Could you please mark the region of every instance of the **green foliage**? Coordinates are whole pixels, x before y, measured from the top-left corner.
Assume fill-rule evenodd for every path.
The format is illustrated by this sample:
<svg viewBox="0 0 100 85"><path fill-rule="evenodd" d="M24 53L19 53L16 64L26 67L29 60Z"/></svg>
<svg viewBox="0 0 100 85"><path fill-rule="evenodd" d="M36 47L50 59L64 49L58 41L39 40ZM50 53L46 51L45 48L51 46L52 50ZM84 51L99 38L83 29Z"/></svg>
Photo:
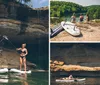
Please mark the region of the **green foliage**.
<svg viewBox="0 0 100 85"><path fill-rule="evenodd" d="M49 16L54 17L63 17L69 14L76 13L83 13L83 12L88 14L90 20L91 19L100 19L100 5L95 5L84 7L80 5L70 2L58 1L51 1L50 6L51 4L50 8L51 12L50 13L51 15Z"/></svg>
<svg viewBox="0 0 100 85"><path fill-rule="evenodd" d="M100 19L100 6L89 6L88 9L87 13L89 17L91 20L94 19Z"/></svg>
<svg viewBox="0 0 100 85"><path fill-rule="evenodd" d="M86 7L84 7L80 5L70 2L58 1L51 1L50 6L51 4L50 8L51 12L50 15L51 13L51 17L60 17L68 15L66 14L75 13L73 12L77 13L82 12L86 12L87 11Z"/></svg>

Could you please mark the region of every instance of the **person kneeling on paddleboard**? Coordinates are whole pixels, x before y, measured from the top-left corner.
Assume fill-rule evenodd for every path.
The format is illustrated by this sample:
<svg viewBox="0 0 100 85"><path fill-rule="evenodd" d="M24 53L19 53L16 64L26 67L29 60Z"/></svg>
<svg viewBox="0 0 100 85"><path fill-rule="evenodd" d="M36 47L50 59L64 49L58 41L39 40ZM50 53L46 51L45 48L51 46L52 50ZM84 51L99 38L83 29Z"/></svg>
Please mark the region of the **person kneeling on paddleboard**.
<svg viewBox="0 0 100 85"><path fill-rule="evenodd" d="M27 49L25 48L26 46L26 44L22 44L22 47L21 48L17 48L16 50L20 50L21 51L20 54L20 70L22 70L22 64L24 64L24 69L26 73L26 56L28 53Z"/></svg>

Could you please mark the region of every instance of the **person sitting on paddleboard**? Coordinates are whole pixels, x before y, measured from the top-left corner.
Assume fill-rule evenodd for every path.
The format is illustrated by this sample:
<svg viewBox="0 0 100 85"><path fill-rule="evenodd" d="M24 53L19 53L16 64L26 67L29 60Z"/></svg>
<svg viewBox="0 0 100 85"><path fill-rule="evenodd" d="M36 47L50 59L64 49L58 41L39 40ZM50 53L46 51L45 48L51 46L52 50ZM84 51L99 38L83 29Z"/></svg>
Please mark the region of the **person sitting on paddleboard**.
<svg viewBox="0 0 100 85"><path fill-rule="evenodd" d="M22 44L22 46L23 47L19 48L16 49L21 51L20 54L20 70L22 70L22 64L24 64L24 69L26 73L26 56L28 53L27 49L25 48L26 46L26 44Z"/></svg>
<svg viewBox="0 0 100 85"><path fill-rule="evenodd" d="M76 22L76 17L74 12L73 15L71 17L71 22L74 23Z"/></svg>
<svg viewBox="0 0 100 85"><path fill-rule="evenodd" d="M80 22L82 22L84 19L84 17L81 13L79 18Z"/></svg>
<svg viewBox="0 0 100 85"><path fill-rule="evenodd" d="M71 75L67 78L70 80L74 79L73 78L73 76Z"/></svg>

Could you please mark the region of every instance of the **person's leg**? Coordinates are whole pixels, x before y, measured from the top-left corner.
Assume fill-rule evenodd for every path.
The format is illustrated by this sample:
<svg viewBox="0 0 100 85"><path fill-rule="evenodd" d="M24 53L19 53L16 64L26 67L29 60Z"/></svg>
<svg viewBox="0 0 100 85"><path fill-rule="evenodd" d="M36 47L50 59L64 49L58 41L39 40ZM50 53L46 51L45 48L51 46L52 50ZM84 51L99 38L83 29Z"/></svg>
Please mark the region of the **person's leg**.
<svg viewBox="0 0 100 85"><path fill-rule="evenodd" d="M20 56L20 70L22 70L22 58Z"/></svg>
<svg viewBox="0 0 100 85"><path fill-rule="evenodd" d="M24 64L24 69L26 73L26 58L24 56L23 60Z"/></svg>

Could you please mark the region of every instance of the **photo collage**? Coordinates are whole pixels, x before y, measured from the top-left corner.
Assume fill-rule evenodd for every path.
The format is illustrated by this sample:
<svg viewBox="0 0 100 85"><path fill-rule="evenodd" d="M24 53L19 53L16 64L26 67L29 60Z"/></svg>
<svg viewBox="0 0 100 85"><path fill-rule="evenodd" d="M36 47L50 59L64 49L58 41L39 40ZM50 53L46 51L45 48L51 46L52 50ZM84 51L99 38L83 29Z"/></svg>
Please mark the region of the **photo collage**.
<svg viewBox="0 0 100 85"><path fill-rule="evenodd" d="M100 85L100 0L0 0L0 85Z"/></svg>

